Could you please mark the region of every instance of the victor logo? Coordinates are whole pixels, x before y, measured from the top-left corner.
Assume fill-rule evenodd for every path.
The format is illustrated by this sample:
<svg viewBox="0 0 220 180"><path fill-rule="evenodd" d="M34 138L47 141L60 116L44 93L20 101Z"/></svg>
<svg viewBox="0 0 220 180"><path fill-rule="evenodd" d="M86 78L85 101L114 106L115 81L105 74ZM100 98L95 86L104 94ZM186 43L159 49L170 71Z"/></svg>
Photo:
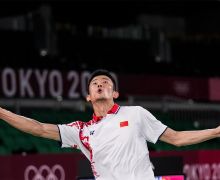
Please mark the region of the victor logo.
<svg viewBox="0 0 220 180"><path fill-rule="evenodd" d="M90 131L90 135L94 135L94 131L95 133L94 129L93 131Z"/></svg>

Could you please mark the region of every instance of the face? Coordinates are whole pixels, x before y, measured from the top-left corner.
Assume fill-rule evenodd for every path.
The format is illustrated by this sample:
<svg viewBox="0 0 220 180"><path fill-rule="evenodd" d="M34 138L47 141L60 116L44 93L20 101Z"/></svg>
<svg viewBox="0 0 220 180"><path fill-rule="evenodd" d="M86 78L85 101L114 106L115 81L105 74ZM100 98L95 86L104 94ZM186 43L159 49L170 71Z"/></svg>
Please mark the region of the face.
<svg viewBox="0 0 220 180"><path fill-rule="evenodd" d="M118 97L118 92L114 91L114 86L112 80L108 77L104 75L100 75L95 77L94 77L90 83L89 88L89 95L87 97L87 101L91 101L91 102L107 100L113 100L113 99Z"/></svg>

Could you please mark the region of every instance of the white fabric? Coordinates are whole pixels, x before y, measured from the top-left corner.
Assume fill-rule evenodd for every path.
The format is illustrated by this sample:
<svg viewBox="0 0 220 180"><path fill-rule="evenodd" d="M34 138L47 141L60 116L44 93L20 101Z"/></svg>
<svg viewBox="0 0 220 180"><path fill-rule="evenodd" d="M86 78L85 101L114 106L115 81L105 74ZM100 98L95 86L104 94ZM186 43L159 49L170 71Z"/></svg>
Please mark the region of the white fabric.
<svg viewBox="0 0 220 180"><path fill-rule="evenodd" d="M153 143L156 143L161 134L166 130L166 126L156 119L150 112L139 106L121 106L119 110L114 114L109 114L96 124L88 124L84 123L82 130L83 137L88 136L88 140L86 137L83 141L89 144L91 151L82 144L79 133L80 129L79 124L83 122L74 122L72 126L68 125L58 125L60 132L62 143L62 147L73 147L77 145L90 161L92 166L93 172L97 180L142 180L146 179L149 180L155 180L149 157L149 152L147 146L146 140ZM120 127L120 122L126 122L127 121L129 126Z"/></svg>

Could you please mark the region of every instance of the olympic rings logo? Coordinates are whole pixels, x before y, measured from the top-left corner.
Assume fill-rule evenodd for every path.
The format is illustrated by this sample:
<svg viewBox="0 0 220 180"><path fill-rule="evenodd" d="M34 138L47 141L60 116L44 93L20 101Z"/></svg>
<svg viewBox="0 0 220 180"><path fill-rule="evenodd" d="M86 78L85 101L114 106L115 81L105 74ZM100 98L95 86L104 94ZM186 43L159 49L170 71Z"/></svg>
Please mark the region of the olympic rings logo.
<svg viewBox="0 0 220 180"><path fill-rule="evenodd" d="M65 180L65 172L62 166L57 164L50 168L49 166L45 165L40 166L40 167L38 170L35 166L31 165L27 167L24 173L24 176L25 180Z"/></svg>

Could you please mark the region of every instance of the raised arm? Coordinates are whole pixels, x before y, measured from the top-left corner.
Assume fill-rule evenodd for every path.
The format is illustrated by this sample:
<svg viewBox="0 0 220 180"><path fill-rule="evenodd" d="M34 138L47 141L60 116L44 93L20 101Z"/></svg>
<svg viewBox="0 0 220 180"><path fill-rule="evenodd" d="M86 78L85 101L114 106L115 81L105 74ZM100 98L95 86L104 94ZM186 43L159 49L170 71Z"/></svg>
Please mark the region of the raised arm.
<svg viewBox="0 0 220 180"><path fill-rule="evenodd" d="M165 142L179 147L182 146L190 145L199 143L215 138L220 137L220 126L216 127L218 128L210 129L201 130L189 131L176 131L170 128L167 128L163 134L161 135L160 140Z"/></svg>
<svg viewBox="0 0 220 180"><path fill-rule="evenodd" d="M42 123L33 119L28 118L20 115L18 115L2 108L0 108L0 119L1 119L9 124L15 128L27 133L32 134L32 135L46 138L55 140L60 141L59 131L57 125L51 124Z"/></svg>

